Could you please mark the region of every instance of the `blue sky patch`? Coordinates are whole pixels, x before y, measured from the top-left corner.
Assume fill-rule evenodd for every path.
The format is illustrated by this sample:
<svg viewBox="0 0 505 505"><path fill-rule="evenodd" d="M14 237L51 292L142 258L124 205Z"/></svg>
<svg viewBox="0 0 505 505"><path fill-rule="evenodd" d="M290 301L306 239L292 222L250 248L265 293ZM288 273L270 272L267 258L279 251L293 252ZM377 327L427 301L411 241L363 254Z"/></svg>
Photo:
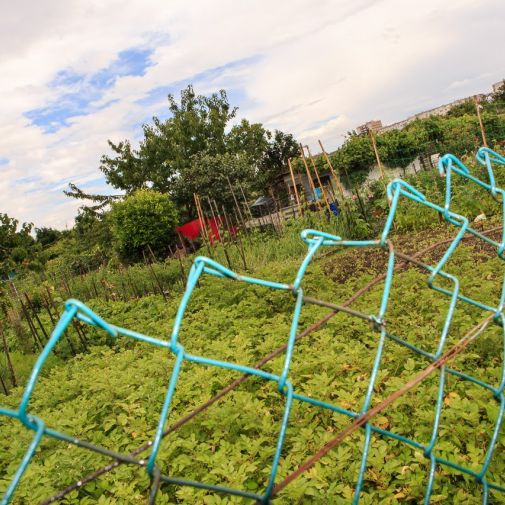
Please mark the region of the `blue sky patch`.
<svg viewBox="0 0 505 505"><path fill-rule="evenodd" d="M338 118L338 113L337 115L333 115L320 120L318 120L312 123L311 124L309 127L311 129L319 128L321 126L325 124L330 121L334 120L334 119Z"/></svg>
<svg viewBox="0 0 505 505"><path fill-rule="evenodd" d="M9 163L9 159L0 157L0 166L3 165L5 165Z"/></svg>
<svg viewBox="0 0 505 505"><path fill-rule="evenodd" d="M238 97L238 88L233 78L227 79L222 79L228 70L233 70L241 67L252 66L262 58L260 54L249 57L233 61L220 66L210 68L181 80L172 82L166 85L155 88L149 91L143 98L139 99L136 103L140 105L147 106L154 105L166 99L167 95L177 93L189 84L194 84L196 89L199 83L204 83L208 86L209 82L218 81L216 88L234 89Z"/></svg>
<svg viewBox="0 0 505 505"><path fill-rule="evenodd" d="M88 115L110 106L116 101L110 101L95 107L93 103L101 99L106 91L114 86L118 78L129 76L143 76L148 68L154 64L150 59L154 50L149 48L141 47L128 49L117 54L117 58L108 66L90 75L76 73L71 69L65 69L58 72L55 77L49 84L49 88L54 88L57 94L57 98L49 104L39 108L28 111L23 115L31 120L32 124L39 127L46 133L53 133L64 127L70 126L72 118Z"/></svg>

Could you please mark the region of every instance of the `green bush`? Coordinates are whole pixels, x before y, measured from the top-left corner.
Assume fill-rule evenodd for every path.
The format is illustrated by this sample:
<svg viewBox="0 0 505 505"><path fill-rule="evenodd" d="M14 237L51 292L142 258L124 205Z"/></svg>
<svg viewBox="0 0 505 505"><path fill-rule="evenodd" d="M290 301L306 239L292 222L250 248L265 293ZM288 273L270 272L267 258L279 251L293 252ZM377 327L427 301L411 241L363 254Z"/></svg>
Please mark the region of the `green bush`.
<svg viewBox="0 0 505 505"><path fill-rule="evenodd" d="M149 246L156 254L164 255L167 247L174 234L174 230L178 220L178 215L175 207L168 195L150 190L139 190L119 202L114 204L111 213L113 237L120 256L126 260L134 261L142 258L142 251Z"/></svg>

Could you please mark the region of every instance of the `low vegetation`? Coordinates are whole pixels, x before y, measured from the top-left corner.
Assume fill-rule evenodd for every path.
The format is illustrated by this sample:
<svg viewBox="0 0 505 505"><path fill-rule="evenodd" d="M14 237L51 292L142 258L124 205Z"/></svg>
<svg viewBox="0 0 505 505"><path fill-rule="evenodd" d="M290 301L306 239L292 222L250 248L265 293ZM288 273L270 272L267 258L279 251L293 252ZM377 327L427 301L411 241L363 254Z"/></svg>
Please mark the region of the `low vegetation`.
<svg viewBox="0 0 505 505"><path fill-rule="evenodd" d="M231 183L244 180L246 196L261 194L278 176L282 164L297 146L287 135L244 122L221 137L232 111L223 95L204 101L190 90L181 96L181 105L171 100L172 119L145 127L145 141L137 153L126 143L111 146L116 155L102 160L110 181L127 194L124 198L95 197L94 205L82 209L72 230L63 232L24 225L5 215L0 216L2 286L0 290L0 405L15 409L34 361L56 321L65 298L80 298L109 322L166 340L194 256L203 253L238 272L278 281L291 282L307 248L298 235L303 228L315 228L354 239L377 237L389 209L381 181L371 185L359 198L346 200L339 217L307 209L304 215L258 230L223 233L223 242L167 257L166 248L175 243L174 226L191 216L191 173L207 178L202 184L217 191L212 196L227 210L235 206L222 179L209 179L208 167L224 167L233 175ZM47 362L30 407L47 425L125 454L152 438L174 360L171 353L124 339L116 340L97 330L78 323L69 330ZM269 384L251 377L238 388L164 440L159 458L163 471L180 477L262 493L268 475L285 399ZM292 295L226 280L204 278L193 296L181 337L183 345L194 354L252 365L286 341L294 302ZM377 348L377 333L365 322L341 313L296 345L290 377L296 391L359 412ZM488 390L451 375L447 380L436 454L478 472L489 445L500 407ZM374 435L360 504L418 503L427 482L428 462L421 451L392 440ZM449 300L429 288L422 270L414 267L396 273L387 317L388 331L429 352L435 351ZM447 117L413 123L405 132L377 138L382 154L393 166L453 146L476 175L486 180L485 170L464 153L475 147L474 119L463 106ZM280 493L280 503L348 503L352 498L363 446L363 432L356 433ZM385 269L385 255L380 249L348 250L328 249L312 263L303 285L308 295L340 304ZM99 455L50 440L44 440L24 477L13 504L37 503L109 461ZM284 477L350 422L346 417L294 401L278 479ZM460 278L462 293L497 306L503 277L502 262L491 249L472 239L461 244L444 270ZM439 375L434 374L376 418L375 424L426 444L430 440ZM68 494L61 503L145 503L150 483L143 470L122 466ZM433 211L402 201L392 239L400 250L411 254L434 242L454 236L454 230ZM238 377L234 372L185 363L170 416L170 425ZM487 330L451 367L495 386L502 380L503 336L496 326ZM374 403L387 396L427 364L425 359L388 339L374 395ZM501 204L461 179L454 179L454 209L485 229L500 228ZM471 478L448 467L438 468L432 503L474 504L482 501L482 488ZM32 435L15 421L0 418L0 493L5 489ZM374 162L366 152L369 137L350 134L343 147L330 157L350 174L347 184L352 188ZM162 486L157 503L241 504L241 500L184 487ZM406 179L432 201L443 204L445 184L436 171L429 168ZM459 302L447 344L454 343L479 320L481 313ZM487 478L505 486L505 440L499 438ZM191 140L191 164L184 166L172 140L196 126L201 135ZM352 305L369 314L377 313L382 287L381 283ZM299 327L306 328L327 313L327 308L305 305ZM485 111L491 123L503 127L499 99ZM282 356L267 363L265 369L277 374L282 368ZM439 247L421 258L431 264L444 252ZM505 496L490 491L490 503L505 503ZM411 150L424 130L423 152ZM152 171L162 160L172 163L164 172ZM457 129L462 144L448 144ZM207 143L211 137L222 143L222 151ZM497 183L505 188L505 174L496 173ZM75 186L74 196L87 198Z"/></svg>

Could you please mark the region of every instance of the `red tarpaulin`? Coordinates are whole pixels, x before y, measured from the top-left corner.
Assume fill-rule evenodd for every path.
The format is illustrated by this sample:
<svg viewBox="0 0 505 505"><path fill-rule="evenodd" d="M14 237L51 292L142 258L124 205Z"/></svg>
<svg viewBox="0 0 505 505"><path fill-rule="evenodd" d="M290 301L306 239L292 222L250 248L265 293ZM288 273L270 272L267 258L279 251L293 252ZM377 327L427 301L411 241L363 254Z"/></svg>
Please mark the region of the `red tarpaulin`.
<svg viewBox="0 0 505 505"><path fill-rule="evenodd" d="M195 240L201 235L202 229L201 223L199 219L195 219L177 228L176 231L185 237L191 240ZM225 227L220 216L214 218L206 218L206 223L210 241L212 243L216 240L220 241L221 237L219 231L219 227ZM235 234L236 229L231 229L229 233Z"/></svg>

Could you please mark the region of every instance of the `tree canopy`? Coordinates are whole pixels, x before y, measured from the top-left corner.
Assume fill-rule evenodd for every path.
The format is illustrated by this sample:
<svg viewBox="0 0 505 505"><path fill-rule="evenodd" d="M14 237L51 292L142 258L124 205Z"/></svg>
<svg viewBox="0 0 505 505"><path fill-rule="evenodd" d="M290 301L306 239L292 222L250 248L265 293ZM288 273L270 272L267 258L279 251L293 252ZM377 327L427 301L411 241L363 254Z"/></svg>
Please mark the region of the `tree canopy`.
<svg viewBox="0 0 505 505"><path fill-rule="evenodd" d="M237 108L230 105L226 92L222 90L209 96L197 95L191 84L181 91L179 101L172 95L168 95L169 116L165 121L153 116L152 124L143 124L143 137L136 149L128 139L116 143L108 141L112 153L102 155L100 169L111 186L128 194L147 188L169 194L186 218L194 217L193 192L198 191L217 199L222 205L228 205L230 198L225 184L227 176L230 180L239 179L248 191L268 192L269 188L286 168L288 158L297 154L297 144L293 135L276 130L272 132L266 129L259 123L251 123L245 119L231 127L231 122L236 116ZM72 183L66 194L75 198L87 198L95 203L94 209L98 209L112 202L111 198L98 195L87 195Z"/></svg>

